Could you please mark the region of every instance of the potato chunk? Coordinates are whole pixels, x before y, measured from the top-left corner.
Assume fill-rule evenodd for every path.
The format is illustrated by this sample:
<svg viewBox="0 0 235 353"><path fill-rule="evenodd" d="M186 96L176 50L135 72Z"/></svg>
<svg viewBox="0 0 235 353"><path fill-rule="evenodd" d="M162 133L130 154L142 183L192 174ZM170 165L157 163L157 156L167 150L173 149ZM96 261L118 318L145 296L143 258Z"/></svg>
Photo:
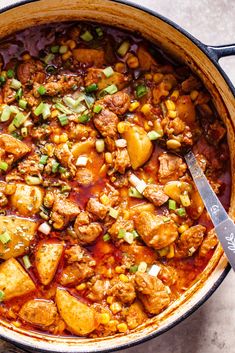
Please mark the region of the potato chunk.
<svg viewBox="0 0 235 353"><path fill-rule="evenodd" d="M17 257L22 255L26 253L31 242L34 238L37 226L37 222L33 221L33 220L21 218L13 216L0 216L0 234L7 232L11 239L8 243L4 244L0 241L0 258L6 260L12 257Z"/></svg>
<svg viewBox="0 0 235 353"><path fill-rule="evenodd" d="M97 67L102 67L102 66L105 62L104 52L103 50L95 49L80 48L78 49L73 50L73 55L75 58L77 60L82 63L93 65Z"/></svg>
<svg viewBox="0 0 235 353"><path fill-rule="evenodd" d="M70 332L80 336L84 336L96 329L97 325L96 315L94 309L82 303L63 289L57 288L56 297L56 303L60 314L66 324L68 329Z"/></svg>
<svg viewBox="0 0 235 353"><path fill-rule="evenodd" d="M38 212L43 201L43 197L44 195L43 190L39 187L35 186L31 186L23 184L17 184L15 193L11 196L11 202L13 207L18 210L19 213L25 216L29 216Z"/></svg>
<svg viewBox="0 0 235 353"><path fill-rule="evenodd" d="M127 124L126 123L124 134L123 132L123 137L126 139L127 143L127 148L131 163L132 168L135 170L144 164L149 159L151 155L153 150L153 146L152 143L147 134L143 128L139 126L134 126Z"/></svg>
<svg viewBox="0 0 235 353"><path fill-rule="evenodd" d="M47 285L51 282L55 274L60 260L62 255L64 246L63 242L55 241L41 241L38 246L36 251L35 258L35 263L36 267L40 280L42 284Z"/></svg>
<svg viewBox="0 0 235 353"><path fill-rule="evenodd" d="M4 292L4 296L3 300L7 300L24 295L28 294L36 289L35 284L19 263L13 258L6 261L0 265L0 290Z"/></svg>
<svg viewBox="0 0 235 353"><path fill-rule="evenodd" d="M22 307L19 313L19 317L23 320L33 325L41 327L45 327L49 326L54 323L55 320L57 315L57 309L53 301L49 300L39 299L34 299L26 302Z"/></svg>
<svg viewBox="0 0 235 353"><path fill-rule="evenodd" d="M30 149L24 142L23 142L17 139L10 135L6 134L1 134L0 137L0 149L3 149L5 153L10 154L12 154L14 157L14 161L15 161L22 157L31 150Z"/></svg>

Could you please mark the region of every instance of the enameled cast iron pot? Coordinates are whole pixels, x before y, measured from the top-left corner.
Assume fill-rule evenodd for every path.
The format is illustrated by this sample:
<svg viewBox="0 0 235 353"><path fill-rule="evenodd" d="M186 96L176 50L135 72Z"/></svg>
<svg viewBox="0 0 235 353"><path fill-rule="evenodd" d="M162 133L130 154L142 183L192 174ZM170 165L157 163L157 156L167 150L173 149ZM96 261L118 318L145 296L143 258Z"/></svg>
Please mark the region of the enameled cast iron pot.
<svg viewBox="0 0 235 353"><path fill-rule="evenodd" d="M230 216L235 219L235 196L234 192L235 164L235 90L230 81L217 62L220 57L235 54L235 45L213 47L204 45L175 24L150 10L140 6L128 4L124 1L102 0L30 0L8 1L2 0L0 4L0 38L27 27L45 23L75 20L85 20L98 22L120 27L132 31L139 31L145 37L175 57L184 62L200 77L211 94L215 105L220 115L227 127L230 150L232 178L232 190L230 208ZM194 285L182 296L162 313L126 336L121 334L110 337L95 339L60 337L54 337L41 333L28 332L22 329L14 327L0 320L0 337L30 351L48 352L97 352L112 351L129 347L157 336L168 330L188 316L200 306L211 295L224 279L230 268L219 244L208 265ZM6 2L13 4L6 7Z"/></svg>

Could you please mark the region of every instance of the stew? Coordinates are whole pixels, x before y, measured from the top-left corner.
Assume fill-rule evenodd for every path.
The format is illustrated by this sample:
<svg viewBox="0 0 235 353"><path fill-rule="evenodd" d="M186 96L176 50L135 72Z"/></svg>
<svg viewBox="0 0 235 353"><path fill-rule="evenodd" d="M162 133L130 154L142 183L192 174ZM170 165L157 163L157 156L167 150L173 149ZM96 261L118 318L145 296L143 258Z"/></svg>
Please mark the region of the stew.
<svg viewBox="0 0 235 353"><path fill-rule="evenodd" d="M192 148L211 185L220 198L225 207L229 208L230 188L229 150L226 140L226 130L213 105L212 99L200 80L185 66L176 62L140 35L96 24L75 22L43 26L27 29L1 41L0 46L0 254L0 317L15 326L57 335L72 335L96 337L129 332L164 310L195 282L208 263L218 242L211 223L181 154L184 149Z"/></svg>

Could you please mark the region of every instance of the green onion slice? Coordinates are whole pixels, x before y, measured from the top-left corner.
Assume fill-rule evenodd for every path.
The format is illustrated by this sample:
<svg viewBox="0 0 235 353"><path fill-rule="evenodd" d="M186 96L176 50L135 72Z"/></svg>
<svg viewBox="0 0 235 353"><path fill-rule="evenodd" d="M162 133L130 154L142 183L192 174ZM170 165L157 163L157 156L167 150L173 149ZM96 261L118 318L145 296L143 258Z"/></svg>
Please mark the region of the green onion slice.
<svg viewBox="0 0 235 353"><path fill-rule="evenodd" d="M108 78L112 76L114 73L114 72L111 66L107 67L104 69L103 70L104 75Z"/></svg>
<svg viewBox="0 0 235 353"><path fill-rule="evenodd" d="M169 199L168 204L169 209L172 210L176 210L176 201L171 199Z"/></svg>
<svg viewBox="0 0 235 353"><path fill-rule="evenodd" d="M140 98L147 94L147 87L144 85L142 84L136 87L136 94L137 98Z"/></svg>
<svg viewBox="0 0 235 353"><path fill-rule="evenodd" d="M11 239L11 238L8 232L5 231L4 233L0 234L0 240L2 244L7 244Z"/></svg>
<svg viewBox="0 0 235 353"><path fill-rule="evenodd" d="M94 37L93 36L90 31L86 30L81 36L80 34L80 38L85 41L88 42L92 40L93 40Z"/></svg>

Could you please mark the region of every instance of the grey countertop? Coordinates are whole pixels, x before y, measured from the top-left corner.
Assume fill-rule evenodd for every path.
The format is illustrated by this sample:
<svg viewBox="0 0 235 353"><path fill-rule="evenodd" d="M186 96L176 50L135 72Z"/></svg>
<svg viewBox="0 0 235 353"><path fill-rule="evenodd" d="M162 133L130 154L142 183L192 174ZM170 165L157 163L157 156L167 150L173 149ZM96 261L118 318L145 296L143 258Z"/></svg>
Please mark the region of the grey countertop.
<svg viewBox="0 0 235 353"><path fill-rule="evenodd" d="M168 332L157 338L136 347L121 351L121 353L151 353L155 352L162 353L231 353L235 352L235 310L234 306L235 280L234 274L231 271L227 277L219 288L214 294L202 307L183 322ZM226 44L235 42L235 0L165 0L136 0L131 2L135 2L151 8L179 24L189 32L203 42L209 44ZM235 56L221 60L221 64L235 85ZM7 343L0 341L0 353L17 353L22 351ZM13 1L0 0L2 2L8 3Z"/></svg>

